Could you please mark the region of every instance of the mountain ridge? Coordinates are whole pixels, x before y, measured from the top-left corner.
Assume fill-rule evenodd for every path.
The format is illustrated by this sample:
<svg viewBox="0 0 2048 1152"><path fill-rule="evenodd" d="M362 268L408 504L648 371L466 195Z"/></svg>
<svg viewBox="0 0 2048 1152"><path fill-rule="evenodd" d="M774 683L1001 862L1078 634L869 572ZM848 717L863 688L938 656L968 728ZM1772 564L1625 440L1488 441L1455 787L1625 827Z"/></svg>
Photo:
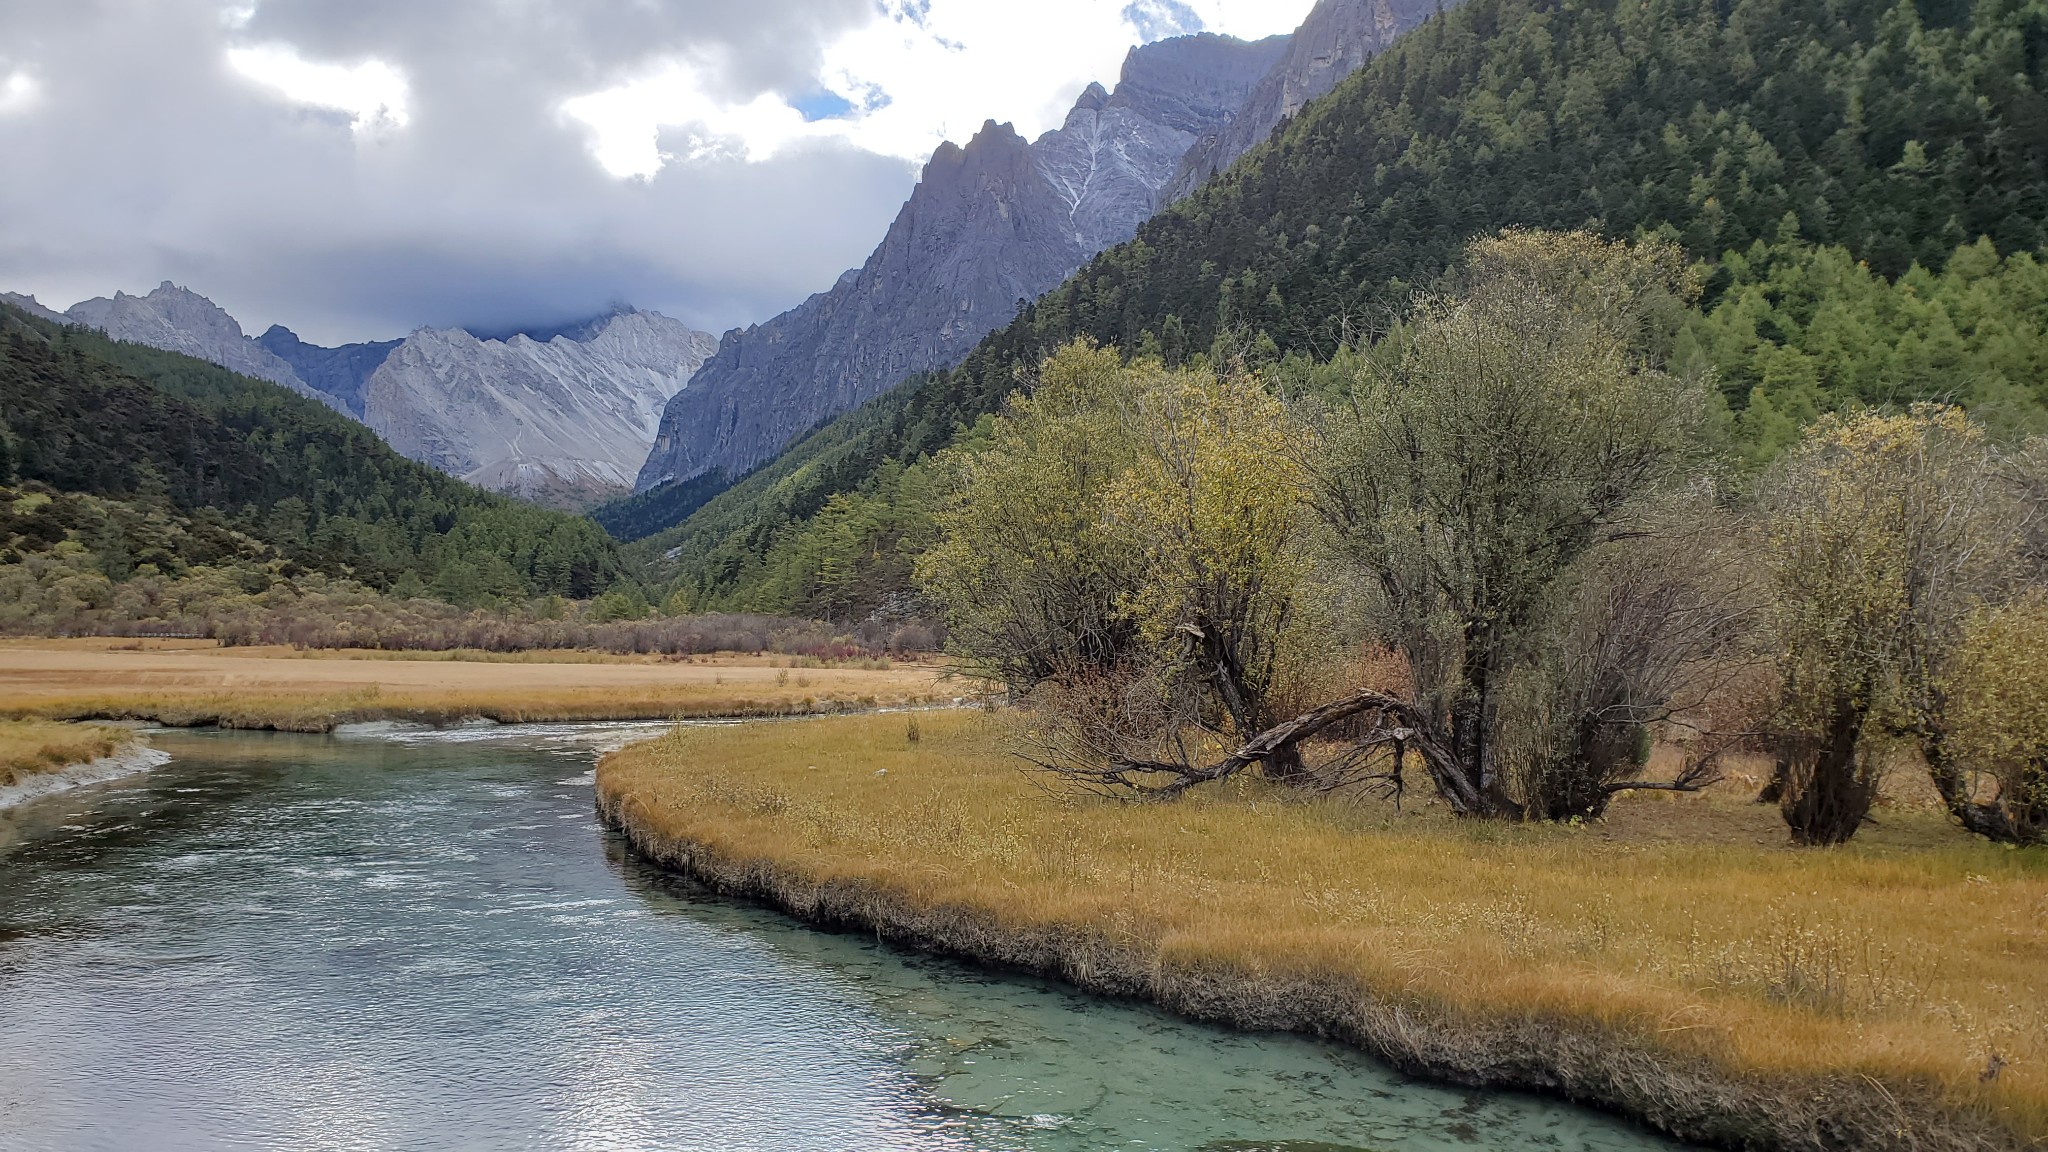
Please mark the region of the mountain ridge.
<svg viewBox="0 0 2048 1152"><path fill-rule="evenodd" d="M635 481L637 491L714 472L742 474L824 419L850 409L911 374L950 366L983 336L1013 318L1020 304L1057 283L1100 248L1128 237L1151 212L1156 191L1200 132L1223 123L1279 57L1285 37L1248 42L1206 33L1157 41L1128 52L1115 91L1091 83L1060 126L1027 143L1010 125L988 121L963 145L947 141L935 150L913 192L868 260L789 311L760 324L726 332L711 360L665 410L655 445Z"/></svg>
<svg viewBox="0 0 2048 1152"><path fill-rule="evenodd" d="M480 485L548 506L578 508L626 490L655 435L663 408L713 350L711 337L657 312L617 310L591 323L560 331L544 342L520 332L505 340L482 339L462 329L419 329L394 349L363 382L364 419L403 454Z"/></svg>
<svg viewBox="0 0 2048 1152"><path fill-rule="evenodd" d="M24 294L0 293L1 300L43 320L99 330L116 340L188 355L288 388L365 424L407 455L485 487L549 506L576 509L627 490L651 443L663 408L714 348L711 337L670 318L620 305L579 321L488 338L460 328L420 327L404 338L326 347L305 342L287 327L274 324L258 337L248 337L234 317L204 296L167 280L145 297L118 292L57 311Z"/></svg>

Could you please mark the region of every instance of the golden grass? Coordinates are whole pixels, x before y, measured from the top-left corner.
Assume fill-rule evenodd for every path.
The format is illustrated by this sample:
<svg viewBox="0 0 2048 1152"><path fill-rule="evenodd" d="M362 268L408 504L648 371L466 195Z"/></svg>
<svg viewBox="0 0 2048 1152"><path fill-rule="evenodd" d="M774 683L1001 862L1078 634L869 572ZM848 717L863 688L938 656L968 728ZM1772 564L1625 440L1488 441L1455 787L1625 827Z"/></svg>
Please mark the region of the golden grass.
<svg viewBox="0 0 2048 1152"><path fill-rule="evenodd" d="M0 721L0 787L10 787L33 775L50 772L112 755L136 742L134 734L118 727L35 721Z"/></svg>
<svg viewBox="0 0 2048 1152"><path fill-rule="evenodd" d="M138 649L46 642L0 644L0 719L146 719L174 725L206 724L317 732L357 720L403 719L439 722L478 716L507 722L725 716L777 716L929 702L952 697L932 665L775 667L765 658L735 658L697 662L306 659L292 649L215 649L188 646Z"/></svg>
<svg viewBox="0 0 2048 1152"><path fill-rule="evenodd" d="M812 884L855 879L922 908L961 908L1021 929L1078 931L1116 942L1162 966L1336 983L1366 997L1412 1004L1441 1021L1566 1021L1741 1078L1855 1080L1992 1125L2022 1143L2048 1140L2048 853L1995 848L1949 828L1938 813L1895 803L1848 848L1791 849L1775 813L1731 788L1718 795L1632 797L1588 828L1456 822L1438 808L1303 800L1250 780L1156 806L1050 794L1000 752L1002 720L967 711L919 715L920 740L909 740L905 716L879 715L714 730L684 729L609 757L599 769L600 796L645 831L731 861L762 863Z"/></svg>

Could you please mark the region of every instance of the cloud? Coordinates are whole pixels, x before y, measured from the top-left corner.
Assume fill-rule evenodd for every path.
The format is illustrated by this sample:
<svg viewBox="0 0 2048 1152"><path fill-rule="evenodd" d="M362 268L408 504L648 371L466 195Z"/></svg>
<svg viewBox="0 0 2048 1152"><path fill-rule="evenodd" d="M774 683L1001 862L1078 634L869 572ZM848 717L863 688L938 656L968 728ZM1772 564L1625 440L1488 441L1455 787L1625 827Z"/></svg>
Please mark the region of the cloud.
<svg viewBox="0 0 2048 1152"><path fill-rule="evenodd" d="M254 330L276 320L323 341L390 336L421 324L509 325L567 319L624 299L711 329L762 319L829 285L878 242L933 147L995 117L1029 134L1054 126L1088 80L1111 81L1130 44L1194 22L1250 37L1297 23L1308 0L777 0L12 0L0 6L0 154L9 157L9 180L0 181L0 285L58 303L173 278L218 299Z"/></svg>
<svg viewBox="0 0 2048 1152"><path fill-rule="evenodd" d="M352 65L328 64L304 60L290 45L268 44L230 48L226 55L230 66L247 77L274 90L291 101L346 113L355 131L380 128L401 129L409 122L407 83L401 74L381 60L368 60Z"/></svg>

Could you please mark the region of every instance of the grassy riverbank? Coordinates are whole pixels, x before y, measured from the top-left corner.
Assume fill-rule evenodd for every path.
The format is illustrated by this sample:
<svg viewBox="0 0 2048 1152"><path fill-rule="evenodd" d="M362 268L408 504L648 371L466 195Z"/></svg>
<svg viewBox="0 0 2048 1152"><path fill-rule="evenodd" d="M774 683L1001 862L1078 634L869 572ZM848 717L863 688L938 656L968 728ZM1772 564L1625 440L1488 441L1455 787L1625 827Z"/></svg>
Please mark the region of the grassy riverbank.
<svg viewBox="0 0 2048 1152"><path fill-rule="evenodd" d="M766 898L804 916L862 926L925 946L1058 975L1100 991L1148 997L1194 1015L1255 1027L1299 1028L1348 1038L1411 1068L1472 1083L1523 1085L1602 1103L1684 1136L1735 1147L2021 1148L2048 1138L2048 855L1974 843L1932 811L1897 805L1844 850L1793 850L1773 809L1747 803L1736 789L1697 797L1633 796L1605 822L1584 828L1455 822L1433 807L1298 801L1252 782L1167 805L1128 805L1048 794L1001 752L1000 722L975 712L918 715L915 743L901 714L677 733L609 757L598 771L600 802L646 851L728 890Z"/></svg>
<svg viewBox="0 0 2048 1152"><path fill-rule="evenodd" d="M475 717L514 722L729 716L780 716L930 702L950 695L930 665L873 663L805 667L799 659L769 657L701 657L684 662L566 652L553 659L460 659L436 652L430 660L383 653L337 651L313 658L290 648L221 648L200 644L113 644L103 641L21 641L0 643L0 718L64 720L138 719L179 726L202 725L318 732L352 721L394 719L440 723Z"/></svg>
<svg viewBox="0 0 2048 1152"><path fill-rule="evenodd" d="M0 721L0 788L13 787L32 776L52 772L111 756L135 746L139 739L131 732L114 726L36 721Z"/></svg>

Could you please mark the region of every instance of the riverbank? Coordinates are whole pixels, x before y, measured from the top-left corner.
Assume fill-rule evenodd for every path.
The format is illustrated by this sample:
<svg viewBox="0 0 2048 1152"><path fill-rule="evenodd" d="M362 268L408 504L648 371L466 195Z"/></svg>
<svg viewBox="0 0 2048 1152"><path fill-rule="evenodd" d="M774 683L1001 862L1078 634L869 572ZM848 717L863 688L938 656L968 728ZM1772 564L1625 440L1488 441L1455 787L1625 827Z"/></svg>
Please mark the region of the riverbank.
<svg viewBox="0 0 2048 1152"><path fill-rule="evenodd" d="M158 766L170 757L151 747L134 732L113 726L35 721L0 721L0 809L83 784L114 778Z"/></svg>
<svg viewBox="0 0 2048 1152"><path fill-rule="evenodd" d="M129 643L45 640L0 642L0 719L143 720L169 725L323 732L352 721L395 720L442 724L478 717L507 723L802 715L931 703L952 698L935 665L877 663L809 667L791 657L720 656L671 661L570 652L503 659L413 658L414 654L339 651L312 657L291 648L219 648L207 643Z"/></svg>
<svg viewBox="0 0 2048 1152"><path fill-rule="evenodd" d="M926 949L1061 978L1102 994L1145 998L1203 1020L1340 1037L1407 1069L1464 1084L1534 1089L1612 1108L1679 1137L1734 1148L1988 1149L2039 1146L2048 1122L2048 855L1974 843L1933 812L1898 806L1845 850L1791 849L1774 813L1734 794L1632 797L1606 821L1582 829L1455 822L1433 806L1304 802L1251 782L1159 806L1050 795L1002 753L999 720L959 713L919 717L915 742L902 715L835 718L811 724L677 732L606 758L597 773L600 810L644 854L730 894L761 899L814 922L857 928Z"/></svg>

